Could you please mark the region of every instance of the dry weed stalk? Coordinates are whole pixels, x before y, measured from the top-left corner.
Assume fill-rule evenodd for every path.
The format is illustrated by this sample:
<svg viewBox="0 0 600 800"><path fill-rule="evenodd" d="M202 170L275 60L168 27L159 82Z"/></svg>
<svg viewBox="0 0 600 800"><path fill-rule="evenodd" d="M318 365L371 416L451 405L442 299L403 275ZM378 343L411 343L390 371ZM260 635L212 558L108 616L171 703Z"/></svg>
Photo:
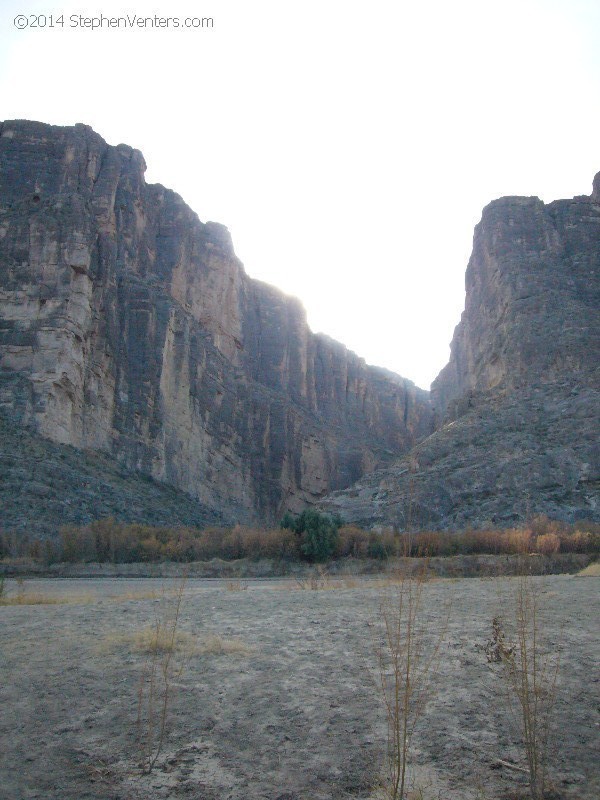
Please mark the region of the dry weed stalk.
<svg viewBox="0 0 600 800"><path fill-rule="evenodd" d="M152 771L162 751L164 740L173 680L182 671L175 666L174 661L177 639L177 632L186 580L185 575L181 581L174 599L174 605L171 614L169 605L164 602L155 619L152 636L148 646L148 657L139 682L137 719L138 739L141 755L141 768L143 773L148 774Z"/></svg>
<svg viewBox="0 0 600 800"><path fill-rule="evenodd" d="M330 587L330 579L326 569L322 565L317 565L311 575L307 578L295 577L295 581L298 587L302 590L311 590L316 591L325 589Z"/></svg>
<svg viewBox="0 0 600 800"><path fill-rule="evenodd" d="M508 636L499 617L494 619L492 641L494 645L494 658L487 659L501 662L503 675L508 689L511 710L518 721L525 751L530 795L533 800L543 800L546 790L552 715L556 698L556 692L560 661L559 654L544 649L542 641L542 623L540 616L538 591L530 576L524 575L518 578L514 599L514 634L512 638Z"/></svg>
<svg viewBox="0 0 600 800"><path fill-rule="evenodd" d="M433 690L432 682L438 668L440 649L444 640L448 621L447 617L437 631L433 632L433 640L429 637L421 619L422 605L425 582L424 573L416 576L405 575L384 594L380 603L380 617L383 624L383 638L378 648L380 687L387 717L387 772L384 787L387 797L391 800L405 800L408 795L408 769L412 738L416 727Z"/></svg>

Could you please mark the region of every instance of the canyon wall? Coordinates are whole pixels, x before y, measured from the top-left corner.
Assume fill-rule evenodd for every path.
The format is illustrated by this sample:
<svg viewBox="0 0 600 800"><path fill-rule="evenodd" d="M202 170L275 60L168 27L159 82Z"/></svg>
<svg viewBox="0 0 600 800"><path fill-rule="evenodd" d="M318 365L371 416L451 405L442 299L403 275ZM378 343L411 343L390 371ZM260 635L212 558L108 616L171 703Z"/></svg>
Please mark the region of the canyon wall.
<svg viewBox="0 0 600 800"><path fill-rule="evenodd" d="M487 206L475 231L472 255L466 271L466 305L452 342L450 361L432 384L432 400L440 418L455 418L475 396L488 393L516 393L529 387L555 384L568 381L579 386L598 386L600 358L600 285L598 276L600 269L600 174L594 179L593 194L545 204L536 197L504 197Z"/></svg>
<svg viewBox="0 0 600 800"><path fill-rule="evenodd" d="M580 519L600 520L600 173L594 178L592 194L546 204L535 197L505 197L488 204L475 230L472 254L466 272L466 305L452 341L450 361L432 384L431 396L438 429L391 466L364 476L351 488L328 497L322 506L364 526L393 526L399 529L481 527L519 525L538 512L573 523Z"/></svg>
<svg viewBox="0 0 600 800"><path fill-rule="evenodd" d="M338 343L309 331L301 303L269 286L249 278L234 253L228 230L217 223L203 223L175 192L144 181L145 162L140 152L125 145L110 146L87 126L57 127L26 121L0 123L0 411L5 422L61 445L108 454L117 464L184 492L227 521L274 521L286 510L299 510L399 456L434 428L429 395L402 378L370 366Z"/></svg>

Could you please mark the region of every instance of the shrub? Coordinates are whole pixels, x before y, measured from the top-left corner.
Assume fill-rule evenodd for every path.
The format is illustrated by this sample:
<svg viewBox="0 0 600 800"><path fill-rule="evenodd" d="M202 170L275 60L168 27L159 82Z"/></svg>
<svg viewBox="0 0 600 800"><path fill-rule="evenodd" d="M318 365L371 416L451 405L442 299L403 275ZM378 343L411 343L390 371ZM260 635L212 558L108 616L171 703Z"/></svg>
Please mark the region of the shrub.
<svg viewBox="0 0 600 800"><path fill-rule="evenodd" d="M414 538L414 543L416 554L420 557L444 556L453 554L456 550L456 547L459 543L458 538L443 532L420 532Z"/></svg>
<svg viewBox="0 0 600 800"><path fill-rule="evenodd" d="M89 562L98 560L97 557L95 538L92 533L88 528L79 528L72 526L67 526L60 529L59 533L59 537L61 553L61 560L68 562L76 562L80 561Z"/></svg>
<svg viewBox="0 0 600 800"><path fill-rule="evenodd" d="M556 520L552 520L545 515L540 514L533 517L529 523L529 527L534 535L540 536L547 534L557 534L564 528L563 524Z"/></svg>
<svg viewBox="0 0 600 800"><path fill-rule="evenodd" d="M300 543L300 552L305 559L312 562L324 561L333 556L336 549L338 530L341 525L341 519L330 517L313 509L307 509L294 519L290 514L286 514L281 523L281 527L290 529L301 538Z"/></svg>
<svg viewBox="0 0 600 800"><path fill-rule="evenodd" d="M288 529L297 532L295 529L296 521L296 517L292 514L290 512L286 512L283 517L280 523L280 529Z"/></svg>
<svg viewBox="0 0 600 800"><path fill-rule="evenodd" d="M516 529L508 533L508 538L509 552L517 554L525 554L531 552L532 550L533 535L531 529Z"/></svg>
<svg viewBox="0 0 600 800"><path fill-rule="evenodd" d="M537 536L536 543L536 549L538 553L545 555L551 555L558 552L561 544L559 536L555 533L548 533Z"/></svg>
<svg viewBox="0 0 600 800"><path fill-rule="evenodd" d="M330 522L323 520L319 520L310 522L303 532L303 539L300 546L301 551L304 557L309 561L313 561L318 562L326 560L334 554L337 535L337 528Z"/></svg>
<svg viewBox="0 0 600 800"><path fill-rule="evenodd" d="M388 558L388 551L381 536L374 533L370 535L369 539L367 555L371 558L384 560Z"/></svg>
<svg viewBox="0 0 600 800"><path fill-rule="evenodd" d="M369 544L369 534L362 529L351 525L344 525L339 529L335 554L336 557L346 557L363 558L367 556Z"/></svg>
<svg viewBox="0 0 600 800"><path fill-rule="evenodd" d="M595 548L597 551L597 542L594 549L594 535L591 533L578 530L571 534L563 534L561 537L561 550L567 552L594 552Z"/></svg>

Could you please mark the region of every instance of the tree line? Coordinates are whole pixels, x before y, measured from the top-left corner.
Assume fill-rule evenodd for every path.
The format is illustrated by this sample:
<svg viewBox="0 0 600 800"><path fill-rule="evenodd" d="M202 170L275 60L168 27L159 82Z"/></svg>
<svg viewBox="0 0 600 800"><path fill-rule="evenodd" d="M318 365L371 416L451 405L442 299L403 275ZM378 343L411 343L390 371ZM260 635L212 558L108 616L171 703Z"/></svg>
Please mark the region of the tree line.
<svg viewBox="0 0 600 800"><path fill-rule="evenodd" d="M211 560L264 559L316 562L345 558L382 559L393 557L426 557L468 554L517 554L600 553L600 525L587 522L572 526L539 516L523 527L494 530L466 530L458 532L423 531L410 533L387 530L379 532L365 530L314 510L307 510L298 515L285 514L279 528L263 529L237 525L230 528L208 527L204 528L153 526L135 523L123 523L110 518L79 526L62 526L55 539L41 539L21 533L0 532L0 559L31 559L47 563L68 562L128 563L165 561L186 562Z"/></svg>

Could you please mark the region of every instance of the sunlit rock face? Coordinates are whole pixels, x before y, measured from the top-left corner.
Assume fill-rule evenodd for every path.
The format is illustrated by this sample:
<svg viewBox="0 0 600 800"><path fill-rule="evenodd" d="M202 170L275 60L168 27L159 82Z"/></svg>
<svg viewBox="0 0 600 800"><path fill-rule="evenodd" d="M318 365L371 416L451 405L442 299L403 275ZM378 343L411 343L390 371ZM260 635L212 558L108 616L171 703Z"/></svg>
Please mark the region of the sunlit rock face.
<svg viewBox="0 0 600 800"><path fill-rule="evenodd" d="M466 306L452 342L450 362L432 384L432 399L441 420L458 416L465 404L481 393L515 393L532 386L552 385L567 380L580 386L598 386L600 290L598 277L600 265L600 201L596 176L593 195L545 204L537 198L506 197L493 202L484 210L482 219L475 230L473 251L466 273Z"/></svg>
<svg viewBox="0 0 600 800"><path fill-rule="evenodd" d="M542 513L572 522L584 517L600 520L600 228L600 174L594 179L592 195L545 204L537 198L506 197L487 205L474 234L473 252L466 271L466 305L452 342L450 361L433 383L431 396L437 420L436 431L391 467L365 477L349 490L332 495L323 506L361 524L445 528L509 525L525 521L533 514Z"/></svg>
<svg viewBox="0 0 600 800"><path fill-rule="evenodd" d="M369 366L343 346L309 330L302 305L272 287L249 278L234 253L227 229L215 223L203 224L177 194L161 186L145 184L142 153L125 145L110 146L87 126L55 127L24 120L0 123L0 410L5 419L58 443L109 453L122 465L178 488L230 521L272 521L287 509L298 510L397 457L434 428L429 395L402 378Z"/></svg>

